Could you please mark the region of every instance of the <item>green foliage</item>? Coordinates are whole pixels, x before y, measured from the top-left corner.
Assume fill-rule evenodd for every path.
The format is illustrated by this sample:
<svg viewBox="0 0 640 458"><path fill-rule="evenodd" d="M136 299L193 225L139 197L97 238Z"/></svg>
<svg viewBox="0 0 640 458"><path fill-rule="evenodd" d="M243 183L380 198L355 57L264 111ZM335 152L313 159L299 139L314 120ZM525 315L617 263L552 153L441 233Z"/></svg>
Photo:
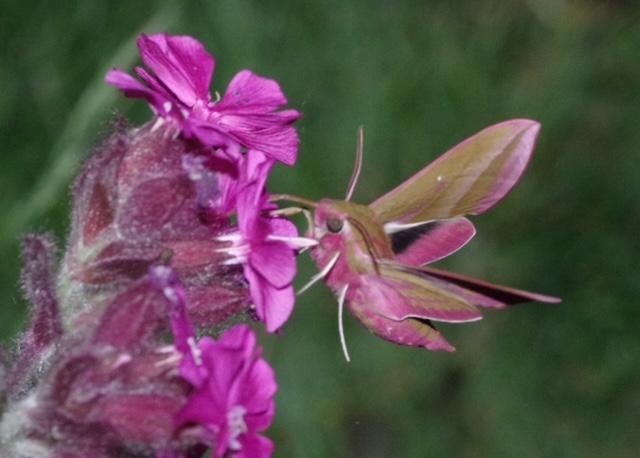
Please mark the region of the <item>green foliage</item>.
<svg viewBox="0 0 640 458"><path fill-rule="evenodd" d="M640 408L640 347L638 340L640 277L637 266L640 183L638 83L640 79L640 7L625 1L487 0L471 2L434 1L309 1L61 2L3 0L0 18L0 195L0 333L7 344L22 326L25 308L18 287L18 237L26 231L52 230L62 239L68 224L68 187L83 157L108 133L113 108L139 123L149 115L144 103L127 100L100 82L110 65L130 68L136 60L133 37L141 31L191 34L203 41L219 61L215 89L222 90L233 74L245 67L280 81L292 105L306 112L300 126L302 142L298 167L277 169L270 189L313 197L341 197L351 172L357 125L366 126L365 169L355 200L368 202L415 172L447 148L491 123L513 117L529 117L543 122L540 144L522 183L497 209L475 220L479 230L476 241L443 265L455 270L505 284L561 296L565 302L558 306L533 304L488 314L481 323L447 327L446 334L459 351L452 356L393 346L370 335L349 317L345 328L353 362L345 364L339 347L335 301L322 285L302 297L282 337L264 336L270 361L275 364L281 386L276 426L270 430L281 456L443 457L448 456L631 456L640 446L636 427ZM313 272L310 262L303 262L301 283Z"/></svg>

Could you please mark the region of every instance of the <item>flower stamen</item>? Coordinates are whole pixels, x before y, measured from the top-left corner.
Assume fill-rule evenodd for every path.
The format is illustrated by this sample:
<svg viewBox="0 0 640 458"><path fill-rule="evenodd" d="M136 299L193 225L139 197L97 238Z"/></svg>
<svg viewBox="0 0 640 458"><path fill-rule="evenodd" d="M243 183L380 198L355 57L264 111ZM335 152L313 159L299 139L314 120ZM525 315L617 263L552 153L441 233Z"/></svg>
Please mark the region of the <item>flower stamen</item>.
<svg viewBox="0 0 640 458"><path fill-rule="evenodd" d="M237 405L230 409L227 416L228 422L228 426L230 430L229 449L232 451L237 451L241 450L242 446L238 439L239 435L246 433L248 430L244 417L247 411L242 405Z"/></svg>

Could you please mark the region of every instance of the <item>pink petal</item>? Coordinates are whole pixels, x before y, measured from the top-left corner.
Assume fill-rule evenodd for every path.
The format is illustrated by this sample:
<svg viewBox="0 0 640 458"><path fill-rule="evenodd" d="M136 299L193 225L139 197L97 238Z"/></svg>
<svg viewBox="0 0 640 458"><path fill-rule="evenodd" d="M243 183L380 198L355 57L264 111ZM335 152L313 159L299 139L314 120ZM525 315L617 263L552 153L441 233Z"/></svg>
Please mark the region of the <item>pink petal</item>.
<svg viewBox="0 0 640 458"><path fill-rule="evenodd" d="M259 151L253 150L249 150L244 161L242 161L240 166L241 170L241 178L247 183L254 183L257 188L257 195L261 196L268 177L274 164L273 160L267 157Z"/></svg>
<svg viewBox="0 0 640 458"><path fill-rule="evenodd" d="M236 393L238 389L236 385L243 384L250 366L249 362L254 358L255 348L255 337L251 331L249 338L253 339L246 342L246 345L240 347L234 346L230 347L209 337L202 338L198 344L201 363L197 368L197 372L187 371L181 375L194 385L201 393L198 398L198 402L205 406L209 405L215 411L215 415L219 415L221 411L226 411L228 405L237 399ZM215 416L208 421L217 421ZM220 423L227 420L219 419Z"/></svg>
<svg viewBox="0 0 640 458"><path fill-rule="evenodd" d="M273 369L264 359L260 358L253 364L240 393L240 402L254 418L260 418L259 424L264 430L270 424L273 416L273 411L270 415L264 415L270 411L272 400L276 393L278 387Z"/></svg>
<svg viewBox="0 0 640 458"><path fill-rule="evenodd" d="M236 349L226 348L217 343L214 350L202 355L204 360L206 360L205 365L209 371L208 388L207 388L213 399L217 400L221 406L227 406L231 403L235 403L238 397L237 393L242 384L250 367L248 362L253 356L253 348L242 348Z"/></svg>
<svg viewBox="0 0 640 458"><path fill-rule="evenodd" d="M249 266L245 266L244 273L249 283L251 295L256 305L256 311L260 319L264 321L268 332L274 332L280 328L287 320L292 312L295 301L295 295L293 286L289 286L282 289L275 288L258 273Z"/></svg>
<svg viewBox="0 0 640 458"><path fill-rule="evenodd" d="M223 115L218 124L239 142L251 149L255 149L262 152L271 158L289 165L295 165L299 143L298 130L287 124L282 124L281 119L275 114L269 115Z"/></svg>
<svg viewBox="0 0 640 458"><path fill-rule="evenodd" d="M238 350L243 349L246 357L254 353L256 348L256 336L249 326L245 325L236 325L223 333L218 340L218 345L231 349Z"/></svg>
<svg viewBox="0 0 640 458"><path fill-rule="evenodd" d="M282 288L292 283L296 273L296 261L294 251L282 242L264 242L256 245L252 245L252 250L249 256L249 264L254 269L269 283L277 288Z"/></svg>
<svg viewBox="0 0 640 458"><path fill-rule="evenodd" d="M239 165L240 175L237 186L237 200L238 224L240 231L247 240L260 241L264 239L268 234L264 233L269 229L262 222L264 219L259 218L261 212L268 206L267 197L265 194L265 184L274 162L273 160L266 158L262 153L252 150L239 159Z"/></svg>
<svg viewBox="0 0 640 458"><path fill-rule="evenodd" d="M122 91L127 97L134 98L141 98L147 101L157 112L164 112L163 104L168 100L163 95L153 90L148 88L130 75L119 69L113 69L107 73L105 79L106 83L116 87Z"/></svg>
<svg viewBox="0 0 640 458"><path fill-rule="evenodd" d="M268 332L274 332L281 328L291 315L295 301L295 294L293 286L289 286L282 289L268 288L265 291L265 318L266 328Z"/></svg>
<svg viewBox="0 0 640 458"><path fill-rule="evenodd" d="M161 82L184 104L189 107L193 107L198 100L209 101L209 87L214 69L214 62L213 58L198 41L190 37L172 37L165 34L158 34L150 36L141 35L138 44L143 61L158 77Z"/></svg>
<svg viewBox="0 0 640 458"><path fill-rule="evenodd" d="M210 88L215 70L215 61L213 57L204 47L199 41L189 36L169 36L167 42L172 56L180 67L184 69L187 74L197 96L201 99L208 99L210 92Z"/></svg>
<svg viewBox="0 0 640 458"><path fill-rule="evenodd" d="M187 423L195 423L200 424L211 429L212 427L224 422L226 419L226 411L222 410L222 407L219 402L212 402L214 401L209 392L205 389L200 389L191 395L187 404L176 416L175 421L176 425L183 425Z"/></svg>
<svg viewBox="0 0 640 458"><path fill-rule="evenodd" d="M274 218L268 220L268 224L270 229L270 233L274 235L285 237L298 237L298 232L297 227L290 221L286 219L282 218Z"/></svg>
<svg viewBox="0 0 640 458"><path fill-rule="evenodd" d="M235 138L243 145L260 151L272 158L292 166L296 160L299 141L297 131L289 125L299 118L301 114L294 110L288 110L276 113L274 111L288 102L277 82L256 75L246 70L237 74L230 84L221 102L214 107L210 120Z"/></svg>
<svg viewBox="0 0 640 458"><path fill-rule="evenodd" d="M216 111L241 114L249 114L268 113L275 110L280 107L287 104L287 100L282 91L279 85L276 81L258 76L247 69L238 73L231 81L223 98L216 106Z"/></svg>
<svg viewBox="0 0 640 458"><path fill-rule="evenodd" d="M263 436L256 434L248 433L243 435L239 438L243 448L235 455L235 458L268 458L272 456L274 450L274 446L271 440Z"/></svg>
<svg viewBox="0 0 640 458"><path fill-rule="evenodd" d="M224 131L219 128L214 124L194 117L189 117L185 122L184 128L187 134L196 137L203 145L213 147L215 148L222 147L235 142L235 140Z"/></svg>
<svg viewBox="0 0 640 458"><path fill-rule="evenodd" d="M262 410L254 412L248 412L245 416L245 421L249 430L260 432L265 430L270 427L273 421L275 414L275 407L276 405L272 398L268 403Z"/></svg>

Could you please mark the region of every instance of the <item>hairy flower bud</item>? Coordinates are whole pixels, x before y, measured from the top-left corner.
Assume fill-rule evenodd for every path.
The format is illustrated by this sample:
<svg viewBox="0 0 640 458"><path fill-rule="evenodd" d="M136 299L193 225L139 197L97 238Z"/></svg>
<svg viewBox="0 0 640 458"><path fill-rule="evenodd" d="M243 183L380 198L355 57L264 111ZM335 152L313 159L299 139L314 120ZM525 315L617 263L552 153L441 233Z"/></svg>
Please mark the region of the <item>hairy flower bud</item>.
<svg viewBox="0 0 640 458"><path fill-rule="evenodd" d="M229 244L216 238L231 229L230 218L214 206L217 191L215 170L210 171L208 191L212 196L205 200L201 183L190 176L183 166L185 159L204 156L215 163L215 157L207 154L198 144L179 138L168 124L160 122L137 129L119 129L86 165L74 188L74 213L70 240L60 279L61 294L65 297L63 314L66 322L79 311L93 306L87 300L87 294L103 295L105 286L118 289L143 276L152 264L169 264L181 275L189 300L189 313L197 324L208 325L218 324L246 307L249 299L241 268L224 264L228 257L221 249Z"/></svg>
<svg viewBox="0 0 640 458"><path fill-rule="evenodd" d="M54 255L56 248L52 238L48 236L31 234L25 237L23 241L23 259L22 284L25 295L30 301L32 306L29 326L20 339L16 358L11 369L6 376L6 388L11 399L17 396L27 387L31 378L39 371L43 371L47 355L63 334L59 316L58 303L54 285Z"/></svg>

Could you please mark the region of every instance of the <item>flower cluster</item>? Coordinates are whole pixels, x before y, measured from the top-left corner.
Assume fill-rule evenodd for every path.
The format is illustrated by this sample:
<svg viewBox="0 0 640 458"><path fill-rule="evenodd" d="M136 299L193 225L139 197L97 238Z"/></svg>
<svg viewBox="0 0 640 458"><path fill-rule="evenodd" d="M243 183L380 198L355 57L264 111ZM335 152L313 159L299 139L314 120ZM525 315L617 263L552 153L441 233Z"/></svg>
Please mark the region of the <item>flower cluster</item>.
<svg viewBox="0 0 640 458"><path fill-rule="evenodd" d="M150 36L142 35L138 44L143 61L149 70L139 67L135 69L144 84L120 70L113 70L107 74L106 81L119 88L128 96L146 99L161 119L172 123L178 131L188 138L195 138L206 146L216 148L237 145L264 153L268 157L292 166L296 162L298 145L298 134L291 124L302 115L294 110L275 111L288 103L277 82L258 76L247 70L242 71L234 77L221 100L213 101L210 91L215 65L214 59L197 40L186 36L169 36L164 34Z"/></svg>
<svg viewBox="0 0 640 458"><path fill-rule="evenodd" d="M276 160L292 166L296 160L299 139L296 130L290 125L302 115L294 110L275 111L288 103L277 83L244 70L234 77L221 100L213 101L209 90L216 63L199 42L190 37L161 35L143 36L137 41L143 61L151 71L138 67L136 71L144 84L119 69L107 73L106 81L120 88L127 96L145 98L157 114L159 123L164 123L184 137L196 139L204 150L204 155L183 157L183 167L196 184L200 204L222 216L236 210L239 231L217 238L232 245L228 250L219 249L233 256L226 264L243 264L258 317L266 323L269 333L279 329L291 313L294 301L292 282L296 271L294 250L305 245L298 236L295 226L287 220L263 217L273 206L269 201L265 187L268 176ZM215 170L221 180L218 197L213 194L216 179Z"/></svg>
<svg viewBox="0 0 640 458"><path fill-rule="evenodd" d="M288 103L278 83L245 70L234 76L222 98L209 92L216 62L198 41L188 36L141 35L137 43L145 66L134 69L139 79L114 68L105 79L130 97L146 99L155 114L151 122L135 129L117 121L114 134L88 161L75 184L72 223L67 247L58 267L54 240L47 236L30 235L24 242L23 288L33 307L30 327L23 336L11 366L0 370L0 386L8 402L0 424L0 455L18 458L155 457L169 458L224 457L269 457L274 445L260 433L270 426L275 412L274 396L277 389L274 372L262 357L253 332L247 325L235 325L217 337L195 338L198 333L224 324L230 317L243 315L262 321L269 333L280 329L293 311L297 250L314 242L299 236L293 223L275 216L276 207L265 187L275 163L295 164L299 139L293 124L302 114L283 107Z"/></svg>

